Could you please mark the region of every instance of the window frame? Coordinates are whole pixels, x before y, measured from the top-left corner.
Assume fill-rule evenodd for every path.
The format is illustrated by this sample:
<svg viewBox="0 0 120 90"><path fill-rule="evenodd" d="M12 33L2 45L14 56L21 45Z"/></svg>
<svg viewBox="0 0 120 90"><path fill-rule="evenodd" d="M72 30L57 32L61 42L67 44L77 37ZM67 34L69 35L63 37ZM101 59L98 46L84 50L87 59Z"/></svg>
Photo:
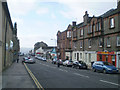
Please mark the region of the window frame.
<svg viewBox="0 0 120 90"><path fill-rule="evenodd" d="M115 28L115 19L116 18L113 17L109 18L109 28ZM113 21L112 22L112 20L113 20ZM112 24L113 24L113 25L112 26Z"/></svg>
<svg viewBox="0 0 120 90"><path fill-rule="evenodd" d="M92 44L92 43L91 39L88 39L88 47L91 48Z"/></svg>
<svg viewBox="0 0 120 90"><path fill-rule="evenodd" d="M83 36L83 29L80 29L80 36Z"/></svg>
<svg viewBox="0 0 120 90"><path fill-rule="evenodd" d="M107 44L107 47L111 47L110 37L107 37L107 42L106 40Z"/></svg>
<svg viewBox="0 0 120 90"><path fill-rule="evenodd" d="M99 38L99 47L103 47L103 39L101 38ZM102 46L101 44L102 42ZM102 40L102 41L101 42L101 40Z"/></svg>
<svg viewBox="0 0 120 90"><path fill-rule="evenodd" d="M120 36L117 36L117 46L120 46L120 42L119 44L120 40ZM119 38L119 39L118 40L118 38Z"/></svg>
<svg viewBox="0 0 120 90"><path fill-rule="evenodd" d="M80 42L80 48L84 47L83 46L83 42L81 40Z"/></svg>

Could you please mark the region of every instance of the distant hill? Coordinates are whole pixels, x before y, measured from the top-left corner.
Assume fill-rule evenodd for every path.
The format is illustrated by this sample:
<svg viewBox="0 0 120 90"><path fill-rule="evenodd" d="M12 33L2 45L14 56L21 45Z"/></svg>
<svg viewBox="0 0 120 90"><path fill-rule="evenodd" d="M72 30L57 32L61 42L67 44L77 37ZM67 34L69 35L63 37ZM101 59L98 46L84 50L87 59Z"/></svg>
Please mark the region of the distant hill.
<svg viewBox="0 0 120 90"><path fill-rule="evenodd" d="M25 53L27 53L31 50L33 50L33 48L29 48L21 47L20 50L20 52Z"/></svg>

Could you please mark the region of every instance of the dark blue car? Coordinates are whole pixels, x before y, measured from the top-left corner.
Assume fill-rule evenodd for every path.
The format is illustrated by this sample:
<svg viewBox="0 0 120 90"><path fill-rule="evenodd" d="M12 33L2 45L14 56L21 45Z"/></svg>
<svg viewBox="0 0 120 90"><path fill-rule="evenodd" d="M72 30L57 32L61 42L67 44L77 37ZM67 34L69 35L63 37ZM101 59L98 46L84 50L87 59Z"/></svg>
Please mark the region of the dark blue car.
<svg viewBox="0 0 120 90"><path fill-rule="evenodd" d="M94 72L99 71L103 72L104 73L118 73L118 70L115 66L108 62L102 61L97 61L93 63L92 68L92 69Z"/></svg>

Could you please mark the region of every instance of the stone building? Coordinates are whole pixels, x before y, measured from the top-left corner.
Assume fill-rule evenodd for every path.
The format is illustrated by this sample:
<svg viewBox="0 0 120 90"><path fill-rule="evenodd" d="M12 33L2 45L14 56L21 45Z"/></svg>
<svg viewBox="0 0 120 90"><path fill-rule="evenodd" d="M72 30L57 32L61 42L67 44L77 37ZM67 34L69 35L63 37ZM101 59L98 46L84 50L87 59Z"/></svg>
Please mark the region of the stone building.
<svg viewBox="0 0 120 90"><path fill-rule="evenodd" d="M75 25L76 27L76 22L74 21L73 20L72 25L69 24L66 30L62 32L58 31L57 36L57 57L62 59L63 60L67 59L72 60L72 35L73 31L72 33L73 30L72 30Z"/></svg>
<svg viewBox="0 0 120 90"><path fill-rule="evenodd" d="M8 7L6 0L0 0L0 67L1 65L0 70L1 68L0 72L1 71L7 67L11 65L14 59L13 54L14 56L13 47L15 43L16 44L15 42L14 44L13 36L13 26L11 18Z"/></svg>
<svg viewBox="0 0 120 90"><path fill-rule="evenodd" d="M117 67L120 68L120 1L118 0L119 1L116 9L111 9L105 13L97 17L93 16L91 18L86 10L84 17L83 15L83 22L80 22L82 23L76 25L73 27L71 33L72 31L72 60L81 60L87 63L89 67L90 65L91 67L91 62L103 60L101 61L107 61L111 63ZM67 31L66 30L62 32L59 31L57 34L57 42L58 48L61 53L63 53L62 57L65 56L65 48L60 48L58 47L62 46L69 45L69 43L67 43L64 45L65 41L62 37L64 36L63 33ZM66 35L65 38L67 37Z"/></svg>

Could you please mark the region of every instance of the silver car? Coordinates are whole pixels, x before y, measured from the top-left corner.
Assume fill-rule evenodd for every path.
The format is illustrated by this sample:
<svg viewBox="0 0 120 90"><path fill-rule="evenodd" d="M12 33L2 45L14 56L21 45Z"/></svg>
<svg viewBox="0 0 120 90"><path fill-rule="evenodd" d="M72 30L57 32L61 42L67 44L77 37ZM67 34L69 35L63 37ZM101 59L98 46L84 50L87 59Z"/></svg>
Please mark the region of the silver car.
<svg viewBox="0 0 120 90"><path fill-rule="evenodd" d="M73 62L74 61L67 60L63 62L63 65L66 66L71 66L72 68Z"/></svg>

